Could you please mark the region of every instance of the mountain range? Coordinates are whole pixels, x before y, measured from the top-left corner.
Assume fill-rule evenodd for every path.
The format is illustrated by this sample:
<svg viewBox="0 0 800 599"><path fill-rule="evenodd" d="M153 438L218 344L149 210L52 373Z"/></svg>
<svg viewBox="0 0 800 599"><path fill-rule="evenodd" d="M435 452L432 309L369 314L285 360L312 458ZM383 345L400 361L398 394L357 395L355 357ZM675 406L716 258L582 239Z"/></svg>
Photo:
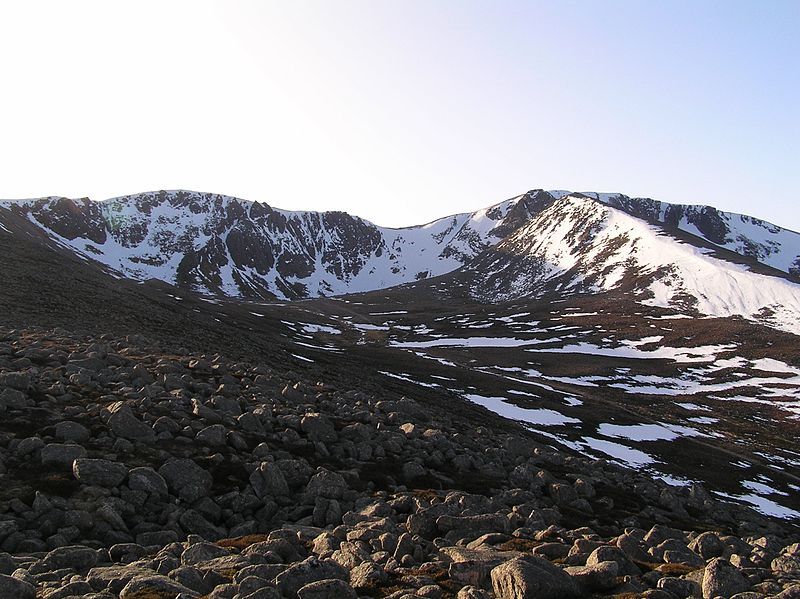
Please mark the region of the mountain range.
<svg viewBox="0 0 800 599"><path fill-rule="evenodd" d="M452 282L442 286L485 301L619 291L645 304L680 307L693 315L740 316L796 333L800 330L800 234L749 216L727 213L708 206L674 204L616 194L535 190L478 211L453 215L422 225L399 229L380 227L348 213L289 211L222 195L185 191L164 191L136 194L98 202L57 197L0 202L0 227L11 233L29 235L105 265L118 276L139 280L157 279L202 294L265 300L293 300L371 291L452 274Z"/></svg>

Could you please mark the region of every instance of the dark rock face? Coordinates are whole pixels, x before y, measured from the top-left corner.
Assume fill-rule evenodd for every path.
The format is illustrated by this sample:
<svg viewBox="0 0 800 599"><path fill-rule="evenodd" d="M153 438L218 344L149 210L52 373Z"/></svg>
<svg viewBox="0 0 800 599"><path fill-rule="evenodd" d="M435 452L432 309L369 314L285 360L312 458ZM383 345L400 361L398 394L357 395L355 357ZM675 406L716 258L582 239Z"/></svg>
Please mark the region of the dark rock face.
<svg viewBox="0 0 800 599"><path fill-rule="evenodd" d="M235 225L228 234L226 241L227 248L234 263L241 267L251 268L260 274L265 275L275 266L275 258L272 246L268 238L250 222L242 222Z"/></svg>
<svg viewBox="0 0 800 599"><path fill-rule="evenodd" d="M729 231L727 226L716 209L711 207L703 207L698 210L687 211L687 218L690 223L694 224L701 233L710 241L717 244L723 244Z"/></svg>
<svg viewBox="0 0 800 599"><path fill-rule="evenodd" d="M499 237L504 238L523 226L533 217L540 213L546 208L556 201L556 198L546 191L540 190L533 190L526 193L509 211L502 224L494 229L493 233Z"/></svg>
<svg viewBox="0 0 800 599"><path fill-rule="evenodd" d="M347 276L358 274L363 267L367 257L384 249L385 245L381 234L374 225L353 217L343 212L330 212L322 214L321 223L323 230L337 231L337 237L321 249L322 261L326 265L326 270L341 279Z"/></svg>
<svg viewBox="0 0 800 599"><path fill-rule="evenodd" d="M790 274L800 279L800 256L798 256L793 262L789 269L789 274Z"/></svg>
<svg viewBox="0 0 800 599"><path fill-rule="evenodd" d="M107 236L105 224L103 219L100 205L86 198L79 200L74 200L66 198L58 198L50 201L40 200L32 206L31 211L43 225L65 239L72 240L80 237L88 239L99 244L105 243Z"/></svg>
<svg viewBox="0 0 800 599"><path fill-rule="evenodd" d="M680 207L676 207L648 198L631 198L621 194L617 194L608 199L606 203L611 206L619 208L632 215L650 221L660 221L663 209L670 214L664 218L664 222L677 226L681 213Z"/></svg>

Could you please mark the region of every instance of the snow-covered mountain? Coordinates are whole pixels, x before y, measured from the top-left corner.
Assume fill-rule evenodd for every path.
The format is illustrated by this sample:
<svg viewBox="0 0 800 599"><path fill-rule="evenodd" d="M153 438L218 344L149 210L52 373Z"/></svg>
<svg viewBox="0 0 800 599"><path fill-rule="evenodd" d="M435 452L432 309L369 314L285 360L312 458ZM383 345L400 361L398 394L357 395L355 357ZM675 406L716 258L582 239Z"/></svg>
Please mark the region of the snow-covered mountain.
<svg viewBox="0 0 800 599"><path fill-rule="evenodd" d="M651 220L633 216L654 205L621 196L606 198L584 194L569 194L532 217L527 223L465 267L471 293L482 299L494 301L533 297L549 293L574 294L619 290L635 297L643 304L680 308L688 313L715 316L741 316L800 334L800 285L790 280L789 266L797 263L796 253L800 237L796 233L746 217L689 206L657 206ZM784 277L758 272L739 262L737 256L763 260L788 275ZM736 256L717 251L714 245L702 243L698 237L711 242L709 235L718 240L720 249L740 250ZM708 223L717 223L711 230Z"/></svg>
<svg viewBox="0 0 800 599"><path fill-rule="evenodd" d="M491 302L556 292L571 294L615 290L629 293L645 304L679 307L691 313L719 316L740 315L800 334L800 250L800 234L751 217L721 212L709 206L676 205L624 195L535 190L479 211L454 215L419 226L400 229L384 228L342 212L293 212L221 195L184 191L164 191L131 195L99 202L58 198L0 202L0 228L12 233L28 227L63 247L112 268L122 276L140 280L155 278L203 293L245 298L294 299L376 290L458 271L469 283L471 295Z"/></svg>
<svg viewBox="0 0 800 599"><path fill-rule="evenodd" d="M529 217L518 200L510 200L477 212L454 215L422 226L400 229L383 228L342 212L292 212L226 196L183 191L162 191L115 198L101 202L55 198L0 203L0 225L3 212L25 217L58 243L113 268L126 277L143 280L153 278L206 293L239 297L292 299L373 290L446 273L457 268L506 235L512 222L520 224Z"/></svg>

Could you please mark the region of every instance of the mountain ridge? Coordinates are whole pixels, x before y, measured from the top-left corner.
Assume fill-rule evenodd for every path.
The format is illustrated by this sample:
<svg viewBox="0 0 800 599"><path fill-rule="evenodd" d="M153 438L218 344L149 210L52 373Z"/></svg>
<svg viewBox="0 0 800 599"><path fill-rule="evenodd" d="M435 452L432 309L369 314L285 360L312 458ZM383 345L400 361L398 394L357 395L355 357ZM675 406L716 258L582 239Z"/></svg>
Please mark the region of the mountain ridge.
<svg viewBox="0 0 800 599"><path fill-rule="evenodd" d="M157 279L204 294L263 300L288 300L371 291L464 271L473 277L470 294L487 302L541 293L544 284L562 293L633 290L645 301L681 305L700 314L722 316L739 315L800 333L800 250L800 234L765 221L701 205L673 204L615 193L547 191L537 189L471 213L457 213L418 226L399 228L380 227L364 219L340 211L290 211L230 196L180 190L141 193L98 201L54 197L0 202L0 224L7 232L32 223L51 242L135 280ZM658 245L660 252L646 251Z"/></svg>

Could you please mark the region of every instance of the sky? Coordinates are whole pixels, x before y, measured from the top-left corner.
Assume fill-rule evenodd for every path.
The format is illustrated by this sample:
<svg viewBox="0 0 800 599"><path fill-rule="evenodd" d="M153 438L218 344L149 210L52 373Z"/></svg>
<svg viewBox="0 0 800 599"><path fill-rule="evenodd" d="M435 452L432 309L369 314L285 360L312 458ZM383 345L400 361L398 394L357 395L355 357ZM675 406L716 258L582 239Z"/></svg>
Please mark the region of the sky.
<svg viewBox="0 0 800 599"><path fill-rule="evenodd" d="M800 35L800 2L793 0L548 1L468 0L142 0L127 2L73 0L0 2L0 199L58 195L102 199L140 191L181 188L229 194L287 209L344 210L385 226L405 226L484 207L535 188L619 192L677 203L699 203L753 215L800 232Z"/></svg>

